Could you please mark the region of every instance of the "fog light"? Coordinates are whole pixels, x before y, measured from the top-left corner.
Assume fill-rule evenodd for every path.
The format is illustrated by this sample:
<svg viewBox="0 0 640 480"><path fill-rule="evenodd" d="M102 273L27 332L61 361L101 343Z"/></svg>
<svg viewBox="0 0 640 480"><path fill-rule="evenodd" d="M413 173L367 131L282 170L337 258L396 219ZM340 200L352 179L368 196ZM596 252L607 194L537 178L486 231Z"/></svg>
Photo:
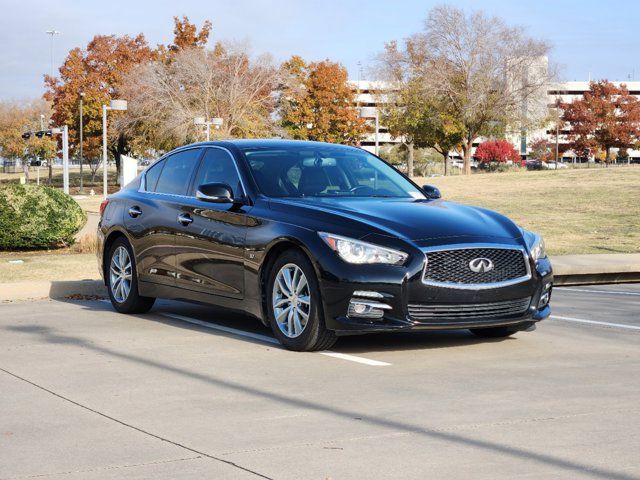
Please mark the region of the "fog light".
<svg viewBox="0 0 640 480"><path fill-rule="evenodd" d="M347 315L351 317L379 319L384 316L384 310L391 309L392 307L386 304L372 301L367 301L356 299L352 299L350 302Z"/></svg>
<svg viewBox="0 0 640 480"><path fill-rule="evenodd" d="M542 294L538 303L538 309L544 308L548 303L549 301L549 293L548 291L543 294Z"/></svg>
<svg viewBox="0 0 640 480"><path fill-rule="evenodd" d="M365 313L369 307L366 305L359 303L357 303L352 305L353 311L353 313L360 315Z"/></svg>

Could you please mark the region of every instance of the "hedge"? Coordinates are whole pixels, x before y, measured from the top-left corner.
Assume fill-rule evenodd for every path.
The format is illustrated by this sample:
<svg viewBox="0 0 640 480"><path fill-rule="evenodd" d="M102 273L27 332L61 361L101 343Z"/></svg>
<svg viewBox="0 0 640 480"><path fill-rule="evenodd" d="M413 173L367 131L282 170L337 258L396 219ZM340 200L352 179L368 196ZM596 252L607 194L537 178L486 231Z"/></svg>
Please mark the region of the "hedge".
<svg viewBox="0 0 640 480"><path fill-rule="evenodd" d="M0 249L50 248L68 245L74 243L74 236L86 222L86 216L79 205L69 195L50 187L9 183L0 185Z"/></svg>

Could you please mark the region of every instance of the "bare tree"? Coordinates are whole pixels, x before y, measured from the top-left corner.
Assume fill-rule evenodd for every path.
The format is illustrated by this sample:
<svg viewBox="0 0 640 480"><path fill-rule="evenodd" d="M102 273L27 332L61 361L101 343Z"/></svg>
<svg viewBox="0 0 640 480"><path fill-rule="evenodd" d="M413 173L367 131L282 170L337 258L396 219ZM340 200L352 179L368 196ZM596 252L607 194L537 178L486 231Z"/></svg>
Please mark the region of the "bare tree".
<svg viewBox="0 0 640 480"><path fill-rule="evenodd" d="M518 132L531 124L539 124L544 117L546 88L550 79L546 56L551 48L547 43L530 38L519 28L508 27L500 18L486 16L481 12L467 13L459 8L443 5L431 10L425 22L423 31L411 37L414 47L413 54L423 56L420 62L424 69L422 77L428 90L444 100L446 110L464 130L464 136L461 146L464 157L464 173L470 174L470 161L474 139L487 134L498 127Z"/></svg>
<svg viewBox="0 0 640 480"><path fill-rule="evenodd" d="M384 124L393 138L399 138L407 150L407 173L413 177L414 163L414 147L432 148L443 156L445 176L448 174L448 153L462 142L464 130L450 110L447 100L429 87L423 75L428 72L427 58L424 52L424 42L418 42L408 38L401 49L395 41L386 44L384 51L377 56L375 71L378 78L385 82L386 88L378 90L376 97Z"/></svg>
<svg viewBox="0 0 640 480"><path fill-rule="evenodd" d="M194 117L220 117L224 121L219 131L214 132L214 136L227 137L241 136L246 137L265 135L271 130L275 98L273 93L278 83L278 71L266 55L252 60L243 46L218 46L214 49L193 48L180 51L169 61L157 61L144 64L127 76L123 89L123 96L129 99L129 111L119 119L117 128L133 133L137 147L164 150L202 138L202 127L194 125Z"/></svg>

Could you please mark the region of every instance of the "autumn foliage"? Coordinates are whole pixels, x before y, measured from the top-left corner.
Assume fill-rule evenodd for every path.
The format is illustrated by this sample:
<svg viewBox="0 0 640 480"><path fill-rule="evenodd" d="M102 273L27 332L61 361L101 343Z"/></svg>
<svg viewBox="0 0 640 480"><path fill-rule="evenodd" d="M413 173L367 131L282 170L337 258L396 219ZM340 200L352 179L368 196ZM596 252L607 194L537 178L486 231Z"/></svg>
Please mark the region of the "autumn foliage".
<svg viewBox="0 0 640 480"><path fill-rule="evenodd" d="M84 93L84 142L83 149L85 158L100 158L102 123L102 104L108 104L110 100L121 96L125 80L130 73L139 66L158 59L168 61L183 49L205 47L211 28L211 22L205 22L200 30L186 18L174 17L174 39L171 45L151 48L142 34L135 36L96 35L84 49L76 47L70 51L59 70L59 77L44 76L47 91L43 97L52 103L54 112L52 117L54 125L69 125L71 154L77 154L79 142L79 108L80 92ZM128 138L116 129L110 129L109 149L118 163L119 155L128 152L130 148ZM126 114L119 112L112 112L109 116L111 122Z"/></svg>
<svg viewBox="0 0 640 480"><path fill-rule="evenodd" d="M512 144L506 140L496 140L494 141L486 141L480 144L477 148L474 155L480 162L485 163L495 162L500 163L504 163L511 161L514 163L520 164L521 160L520 156Z"/></svg>
<svg viewBox="0 0 640 480"><path fill-rule="evenodd" d="M60 78L45 77L45 83L48 88L44 98L52 102L54 111L52 118L55 125L69 125L70 143L75 148L79 143L79 108L80 92L84 93L84 154L86 158L96 158L100 156L100 150L102 129L101 112L102 105L117 97L124 75L137 65L154 57L154 52L148 45L142 34L133 38L128 36L118 37L114 35L105 36L101 35L95 36L89 43L85 49L75 48L70 51L59 71ZM123 153L124 149L123 140L115 138L110 143L110 150L115 154Z"/></svg>
<svg viewBox="0 0 640 480"><path fill-rule="evenodd" d="M354 104L354 93L347 83L347 70L341 65L327 60L315 63L306 64L300 57L295 56L283 65L284 86L281 93L280 106L283 126L292 138L340 143L356 143L367 129L365 122L360 118Z"/></svg>
<svg viewBox="0 0 640 480"><path fill-rule="evenodd" d="M585 93L583 98L577 99L570 103L560 104L563 111L562 120L568 124L570 133L571 147L578 155L587 156L600 150L604 153L603 158L611 159L611 148L625 149L633 147L640 139L640 101L634 96L630 94L625 85L617 86L607 81L591 82L589 91Z"/></svg>

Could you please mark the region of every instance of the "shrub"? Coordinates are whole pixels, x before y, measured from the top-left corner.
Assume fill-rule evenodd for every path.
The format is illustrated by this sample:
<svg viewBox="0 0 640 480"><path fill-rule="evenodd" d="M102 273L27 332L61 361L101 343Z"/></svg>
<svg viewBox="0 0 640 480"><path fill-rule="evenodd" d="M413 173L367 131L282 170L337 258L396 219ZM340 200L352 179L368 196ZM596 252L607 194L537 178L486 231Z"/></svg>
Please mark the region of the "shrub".
<svg viewBox="0 0 640 480"><path fill-rule="evenodd" d="M486 141L481 143L477 148L474 156L480 161L484 163L489 163L493 162L504 163L508 161L518 164L521 162L520 156L512 144L506 140L498 140L494 141Z"/></svg>
<svg viewBox="0 0 640 480"><path fill-rule="evenodd" d="M79 205L69 196L60 191L53 188L41 186L13 184L0 185L0 249L43 248L65 246L73 243L75 235L86 222L86 216Z"/></svg>

